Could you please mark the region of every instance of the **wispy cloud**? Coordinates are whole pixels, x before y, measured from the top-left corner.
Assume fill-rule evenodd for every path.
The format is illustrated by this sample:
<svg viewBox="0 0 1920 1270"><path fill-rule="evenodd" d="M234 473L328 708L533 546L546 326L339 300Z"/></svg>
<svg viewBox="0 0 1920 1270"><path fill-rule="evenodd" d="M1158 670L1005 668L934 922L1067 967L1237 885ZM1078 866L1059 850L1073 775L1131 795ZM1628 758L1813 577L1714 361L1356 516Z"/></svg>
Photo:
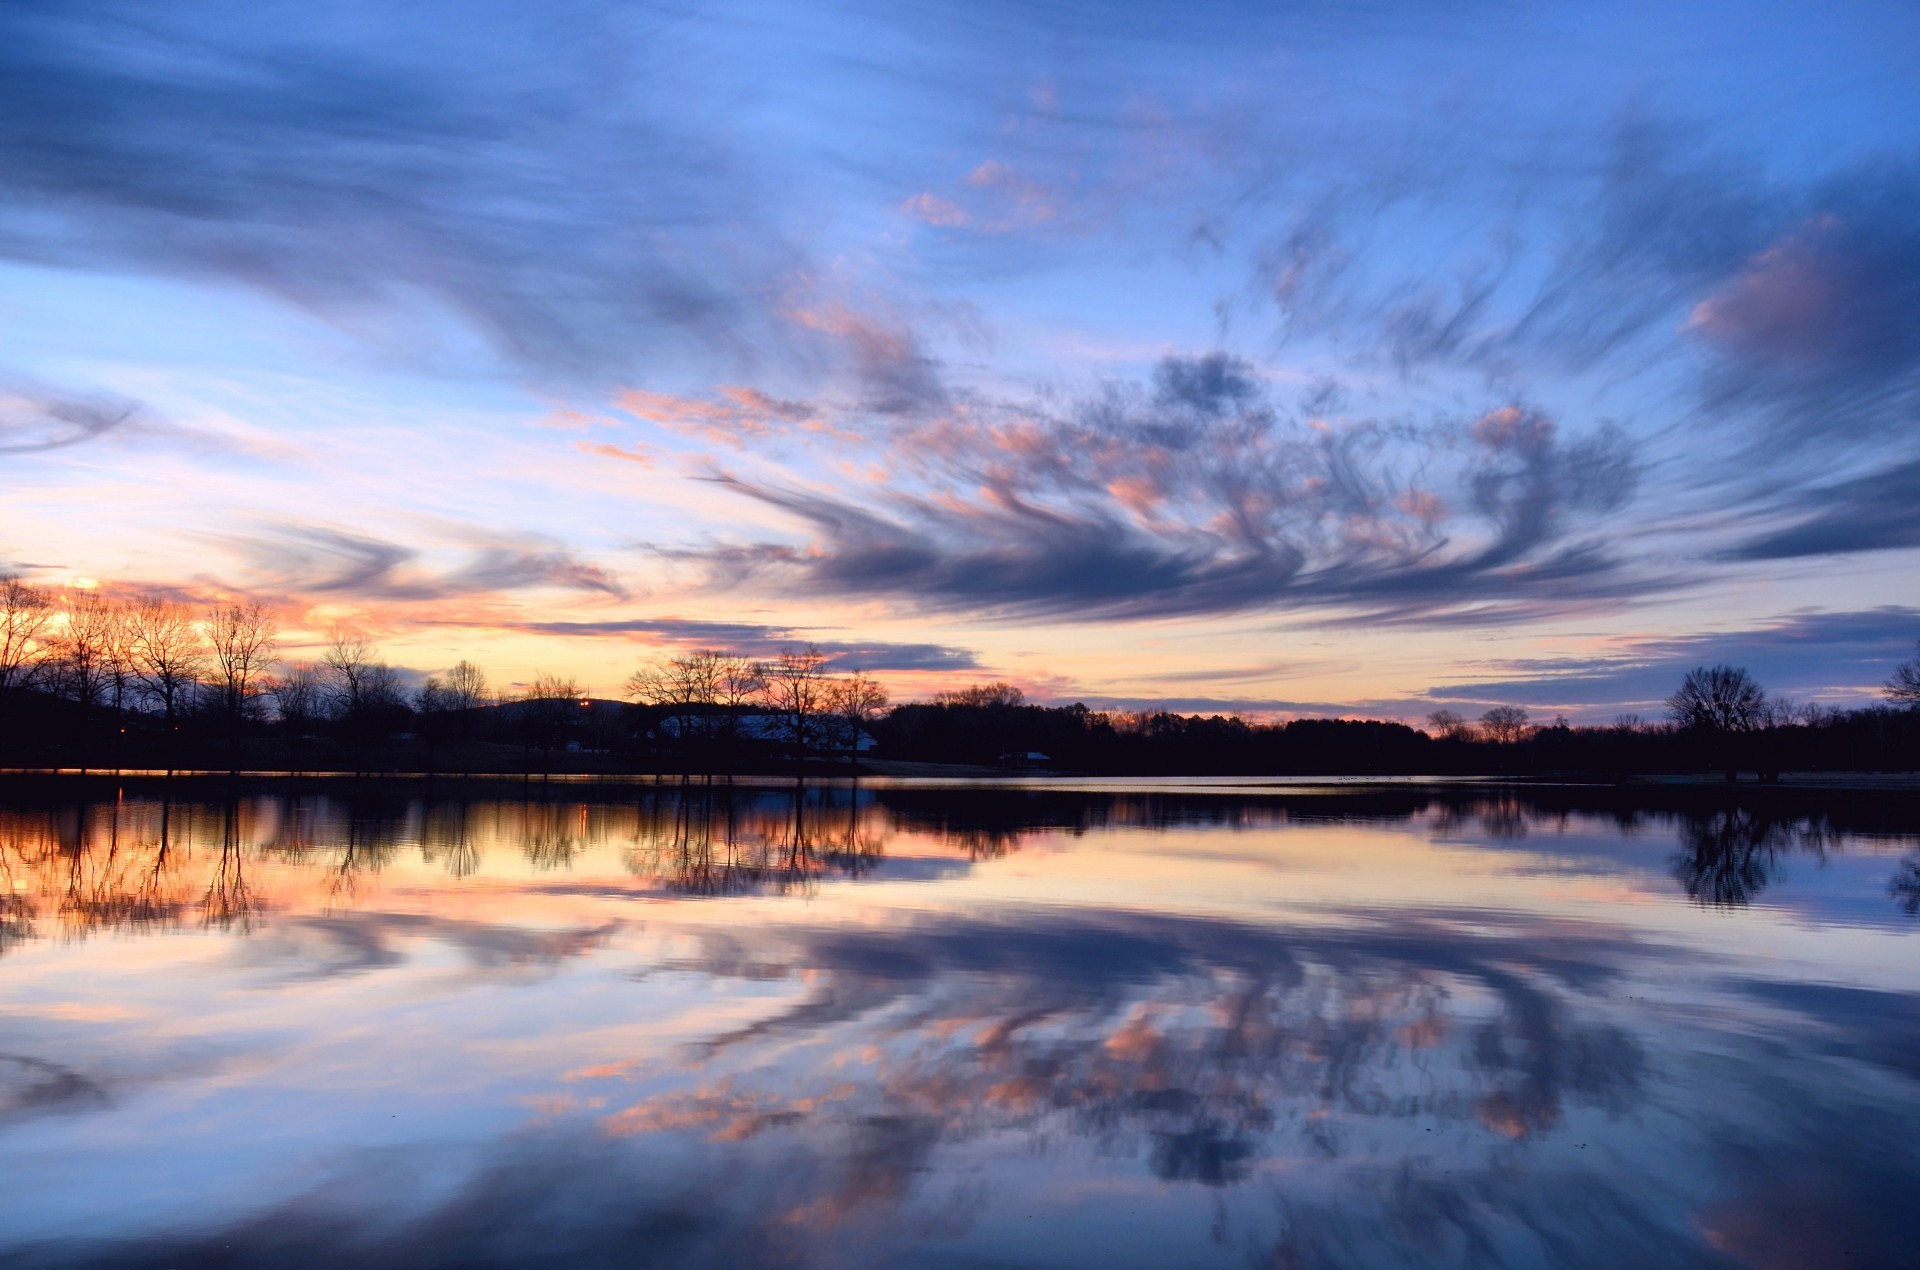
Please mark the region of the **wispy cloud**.
<svg viewBox="0 0 1920 1270"><path fill-rule="evenodd" d="M347 5L329 21L274 5L245 12L192 2L177 5L7 6L0 18L0 108L17 125L0 131L8 194L0 200L0 253L15 260L239 279L367 333L420 344L447 315L477 331L504 358L550 372L603 374L671 354L732 354L779 341L770 285L803 260L768 208L763 176L731 153L698 72L677 57L672 32L636 14L621 18L598 5L566 3L554 8ZM290 17L304 35L285 41Z"/></svg>
<svg viewBox="0 0 1920 1270"><path fill-rule="evenodd" d="M969 671L981 668L977 654L967 649L938 644L821 638L790 627L714 620L659 617L603 620L522 621L503 623L506 628L534 634L575 638L627 639L680 648L714 648L754 657L770 656L782 650L811 643L827 656L827 667L832 670L907 671Z"/></svg>
<svg viewBox="0 0 1920 1270"><path fill-rule="evenodd" d="M1898 463L1853 480L1798 490L1786 499L1779 509L1798 519L1785 527L1756 535L1736 545L1729 553L1732 559L1757 561L1846 554L1920 547L1920 460Z"/></svg>
<svg viewBox="0 0 1920 1270"><path fill-rule="evenodd" d="M931 608L984 610L1008 615L1095 618L1177 616L1255 608L1348 606L1373 615L1440 616L1474 604L1584 602L1642 592L1654 583L1581 528L1583 520L1616 510L1632 496L1636 464L1623 435L1607 431L1566 440L1554 419L1523 405L1423 426L1285 416L1245 361L1214 354L1163 360L1150 387L1115 384L1059 413L971 405L895 431L891 455L903 480L890 490L819 491L717 475L722 485L791 515L813 534L809 542L730 544L693 552L724 586L755 582L833 595L901 597Z"/></svg>
<svg viewBox="0 0 1920 1270"><path fill-rule="evenodd" d="M1623 704L1657 708L1676 687L1688 666L1722 662L1745 666L1766 687L1793 696L1823 699L1829 704L1873 697L1894 664L1909 654L1920 631L1920 608L1894 605L1864 610L1791 614L1744 629L1621 640L1603 654L1589 657L1523 660L1496 665L1487 681L1434 686L1427 692L1436 702L1486 704L1509 702L1539 706L1608 708Z"/></svg>
<svg viewBox="0 0 1920 1270"><path fill-rule="evenodd" d="M322 525L283 523L260 526L245 536L226 539L222 544L245 560L252 585L281 594L363 601L422 601L542 588L588 592L621 599L626 593L612 573L552 544L487 542L461 545L459 563L443 568L428 567L421 549L370 535Z"/></svg>

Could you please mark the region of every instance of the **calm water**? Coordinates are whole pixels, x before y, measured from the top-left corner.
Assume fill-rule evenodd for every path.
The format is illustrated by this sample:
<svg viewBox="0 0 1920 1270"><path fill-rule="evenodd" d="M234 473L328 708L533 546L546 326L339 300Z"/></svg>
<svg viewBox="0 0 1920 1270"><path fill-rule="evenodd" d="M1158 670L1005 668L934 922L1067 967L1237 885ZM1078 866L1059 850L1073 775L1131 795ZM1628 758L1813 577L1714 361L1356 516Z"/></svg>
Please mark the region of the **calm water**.
<svg viewBox="0 0 1920 1270"><path fill-rule="evenodd" d="M6 1264L1447 1266L1913 1265L1920 1257L1920 811L1895 805L1634 807L1600 793L1103 786L1083 789L761 789L717 797L644 788L462 798L447 790L164 786L0 787L0 1258Z"/></svg>

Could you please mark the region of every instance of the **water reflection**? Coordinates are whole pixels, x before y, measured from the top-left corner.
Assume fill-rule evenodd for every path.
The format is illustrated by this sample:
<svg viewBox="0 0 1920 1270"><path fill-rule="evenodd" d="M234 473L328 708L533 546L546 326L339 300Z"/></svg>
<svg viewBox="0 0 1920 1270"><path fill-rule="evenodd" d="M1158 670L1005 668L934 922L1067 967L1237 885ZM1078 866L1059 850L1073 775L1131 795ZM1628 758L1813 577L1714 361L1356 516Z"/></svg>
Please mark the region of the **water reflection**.
<svg viewBox="0 0 1920 1270"><path fill-rule="evenodd" d="M1899 805L1652 804L1586 791L1237 794L691 786L481 797L407 787L161 788L22 794L0 808L0 1002L10 1029L0 1074L0 1257L26 1264L1001 1264L1538 1265L1907 1263L1899 1198L1920 1182L1920 973L1910 950L1920 853Z"/></svg>
<svg viewBox="0 0 1920 1270"><path fill-rule="evenodd" d="M1849 816L1752 805L1651 808L1616 802L1498 793L1211 797L1177 793L1121 794L823 787L780 789L688 785L644 788L621 797L461 798L379 789L289 795L229 789L127 792L80 801L18 800L0 810L0 947L35 936L43 914L61 934L187 924L250 927L275 903L259 889L262 865L289 865L336 904L351 905L383 871L407 857L465 879L510 856L538 873L564 874L595 851L615 851L627 875L671 894L705 896L806 893L825 880L884 875L889 840L909 839L971 864L1005 857L1039 835L1078 837L1122 830L1251 830L1329 824L1405 824L1435 839L1524 844L1532 833L1560 839L1601 825L1623 840L1669 835L1677 841L1670 872L1688 898L1703 907L1739 908L1757 901L1789 859L1818 867L1850 842L1903 842L1920 831L1899 821L1902 808L1872 808ZM1896 862L1886 889L1901 911L1920 915L1920 852Z"/></svg>

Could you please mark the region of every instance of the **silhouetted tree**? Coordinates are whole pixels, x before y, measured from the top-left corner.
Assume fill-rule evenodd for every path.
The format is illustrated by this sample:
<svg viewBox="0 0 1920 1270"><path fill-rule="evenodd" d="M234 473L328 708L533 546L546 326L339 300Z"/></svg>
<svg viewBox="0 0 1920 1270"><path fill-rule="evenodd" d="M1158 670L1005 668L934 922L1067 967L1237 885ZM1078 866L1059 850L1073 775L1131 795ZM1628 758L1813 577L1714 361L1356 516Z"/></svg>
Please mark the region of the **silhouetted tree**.
<svg viewBox="0 0 1920 1270"><path fill-rule="evenodd" d="M321 671L308 661L290 665L286 674L270 682L265 690L272 696L278 716L289 729L296 731L309 727L324 714L326 687Z"/></svg>
<svg viewBox="0 0 1920 1270"><path fill-rule="evenodd" d="M46 591L27 584L16 575L0 576L0 709L4 709L5 698L13 691L28 686L38 671L47 652L49 633L55 614L52 598Z"/></svg>
<svg viewBox="0 0 1920 1270"><path fill-rule="evenodd" d="M100 705L126 669L124 608L107 597L88 590L72 598L64 607L64 624L51 644L58 686L63 695L83 706Z"/></svg>
<svg viewBox="0 0 1920 1270"><path fill-rule="evenodd" d="M761 662L736 654L716 653L718 663L714 680L716 705L720 711L721 723L719 734L725 773L730 780L737 765L741 719L748 707L762 697L767 685L766 669Z"/></svg>
<svg viewBox="0 0 1920 1270"><path fill-rule="evenodd" d="M885 708L888 699L883 687L862 671L854 670L846 678L829 683L826 699L827 706L839 726L842 742L846 745L850 767L857 772L859 740L878 713Z"/></svg>
<svg viewBox="0 0 1920 1270"><path fill-rule="evenodd" d="M1471 738L1471 726L1465 718L1457 712L1449 709L1441 709L1429 713L1426 720L1432 732L1437 738L1449 740L1464 740Z"/></svg>
<svg viewBox="0 0 1920 1270"><path fill-rule="evenodd" d="M1677 726L1709 740L1730 784L1736 779L1742 743L1735 739L1773 722L1765 692L1743 668L1720 664L1692 668L1667 703L1669 714Z"/></svg>
<svg viewBox="0 0 1920 1270"><path fill-rule="evenodd" d="M328 629L321 662L336 714L344 718L354 718L367 712L374 668L377 664L375 645L364 631L336 623Z"/></svg>
<svg viewBox="0 0 1920 1270"><path fill-rule="evenodd" d="M1722 733L1750 731L1767 720L1765 692L1744 669L1720 664L1709 667L1696 667L1688 671L1681 686L1667 701L1669 715L1678 726Z"/></svg>
<svg viewBox="0 0 1920 1270"><path fill-rule="evenodd" d="M1884 694L1891 703L1912 711L1920 711L1920 644L1916 644L1916 657L1899 664L1885 683Z"/></svg>
<svg viewBox="0 0 1920 1270"><path fill-rule="evenodd" d="M583 689L575 679L539 671L524 693L519 704L519 722L526 749L541 748L546 755L550 766L552 751L560 745L568 728L581 710Z"/></svg>
<svg viewBox="0 0 1920 1270"><path fill-rule="evenodd" d="M639 668L628 677L625 688L628 698L663 711L661 727L672 735L681 755L683 775L691 775L703 741L710 739L717 724L714 709L719 688L721 654L703 651L673 656Z"/></svg>
<svg viewBox="0 0 1920 1270"><path fill-rule="evenodd" d="M462 739L470 738L475 714L488 703L489 695L486 675L476 664L463 659L455 664L441 681L446 710L458 714Z"/></svg>
<svg viewBox="0 0 1920 1270"><path fill-rule="evenodd" d="M968 688L936 694L935 705L980 708L1016 708L1024 705L1024 692L1016 686L1000 680L986 684L973 685Z"/></svg>
<svg viewBox="0 0 1920 1270"><path fill-rule="evenodd" d="M429 675L415 692L411 703L416 717L418 734L426 750L428 773L437 771L435 760L436 748L442 738L450 712L448 691L444 683L437 677Z"/></svg>
<svg viewBox="0 0 1920 1270"><path fill-rule="evenodd" d="M234 602L212 606L204 619L217 677L216 684L231 746L237 750L239 734L249 703L259 694L262 677L276 650L277 620L259 601Z"/></svg>
<svg viewBox="0 0 1920 1270"><path fill-rule="evenodd" d="M174 724L189 692L200 681L207 667L207 648L188 605L164 599L146 598L133 602L127 613L128 659L132 675L153 701L157 702L167 723Z"/></svg>
<svg viewBox="0 0 1920 1270"><path fill-rule="evenodd" d="M797 762L802 759L808 747L815 743L819 717L825 705L826 691L824 665L827 657L812 643L798 649L784 649L766 666L763 699L780 724L782 736L791 746Z"/></svg>
<svg viewBox="0 0 1920 1270"><path fill-rule="evenodd" d="M1483 713L1480 722L1488 737L1495 742L1506 744L1518 742L1527 735L1529 713L1523 708L1515 706L1496 706Z"/></svg>

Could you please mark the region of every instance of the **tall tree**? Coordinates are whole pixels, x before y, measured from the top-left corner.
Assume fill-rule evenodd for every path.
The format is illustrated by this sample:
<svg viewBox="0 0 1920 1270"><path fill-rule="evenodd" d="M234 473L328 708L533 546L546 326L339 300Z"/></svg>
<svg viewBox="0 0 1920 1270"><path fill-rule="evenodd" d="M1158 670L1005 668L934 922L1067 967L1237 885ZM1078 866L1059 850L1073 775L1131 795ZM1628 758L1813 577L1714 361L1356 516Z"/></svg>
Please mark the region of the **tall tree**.
<svg viewBox="0 0 1920 1270"><path fill-rule="evenodd" d="M449 709L457 711L469 711L481 708L488 702L488 682L485 672L472 662L464 659L455 664L446 674L443 679Z"/></svg>
<svg viewBox="0 0 1920 1270"><path fill-rule="evenodd" d="M539 747L550 756L582 709L583 689L576 679L539 671L519 701L519 720L524 744L528 750Z"/></svg>
<svg viewBox="0 0 1920 1270"><path fill-rule="evenodd" d="M826 702L838 726L839 741L847 747L850 768L857 771L860 738L889 701L884 689L863 671L854 670L846 678L829 683Z"/></svg>
<svg viewBox="0 0 1920 1270"><path fill-rule="evenodd" d="M1669 716L1681 727L1721 734L1753 731L1768 720L1766 693L1743 668L1719 664L1692 668L1687 672L1680 687L1667 699Z"/></svg>
<svg viewBox="0 0 1920 1270"><path fill-rule="evenodd" d="M321 716L325 708L326 684L321 671L309 662L297 662L288 667L287 673L268 685L267 690L272 696L281 721L297 735Z"/></svg>
<svg viewBox="0 0 1920 1270"><path fill-rule="evenodd" d="M414 695L413 708L418 720L418 732L426 748L428 772L434 771L436 747L444 732L448 715L452 713L452 692L441 678L429 674Z"/></svg>
<svg viewBox="0 0 1920 1270"><path fill-rule="evenodd" d="M1898 665L1886 682L1884 692L1888 700L1909 710L1920 711L1920 644L1916 644L1916 657Z"/></svg>
<svg viewBox="0 0 1920 1270"><path fill-rule="evenodd" d="M1002 681L996 681L991 683L972 685L964 689L937 693L934 704L951 707L1000 708L1015 708L1024 704L1024 692L1015 685Z"/></svg>
<svg viewBox="0 0 1920 1270"><path fill-rule="evenodd" d="M49 634L56 613L52 598L46 591L28 584L16 575L0 576L0 703L13 690L25 687L35 676L48 652Z"/></svg>
<svg viewBox="0 0 1920 1270"><path fill-rule="evenodd" d="M1527 735L1529 715L1525 709L1517 706L1496 706L1483 713L1480 722L1488 737L1497 743L1508 744L1522 740Z"/></svg>
<svg viewBox="0 0 1920 1270"><path fill-rule="evenodd" d="M1728 783L1734 782L1744 757L1753 759L1765 782L1775 777L1766 758L1760 751L1772 749L1751 735L1773 723L1773 711L1766 694L1744 668L1718 664L1692 668L1667 703L1669 715L1678 727L1705 739L1704 752L1718 761Z"/></svg>
<svg viewBox="0 0 1920 1270"><path fill-rule="evenodd" d="M715 679L715 699L721 721L719 734L726 775L731 779L737 764L742 717L750 706L762 698L768 682L764 664L750 658L730 653L715 653L718 663Z"/></svg>
<svg viewBox="0 0 1920 1270"><path fill-rule="evenodd" d="M123 605L94 591L83 591L69 599L63 610L63 625L50 643L59 687L64 696L84 706L100 705L124 677L126 664L126 613Z"/></svg>
<svg viewBox="0 0 1920 1270"><path fill-rule="evenodd" d="M677 738L688 771L700 752L722 749L730 769L743 709L763 695L766 678L760 663L725 650L705 649L668 658L640 668L626 680L627 697L667 712L662 725Z"/></svg>
<svg viewBox="0 0 1920 1270"><path fill-rule="evenodd" d="M336 623L328 628L321 662L336 714L350 719L366 711L374 668L378 665L376 648L369 635L356 628Z"/></svg>
<svg viewBox="0 0 1920 1270"><path fill-rule="evenodd" d="M171 724L176 720L188 693L200 680L207 667L207 648L190 608L181 602L146 597L133 603L128 612L128 662L134 678L151 698L160 704L164 718Z"/></svg>
<svg viewBox="0 0 1920 1270"><path fill-rule="evenodd" d="M463 659L455 664L441 680L445 711L457 715L460 735L464 739L471 739L475 714L490 701L487 677L482 669L470 661Z"/></svg>
<svg viewBox="0 0 1920 1270"><path fill-rule="evenodd" d="M761 697L778 722L782 738L791 745L797 763L803 759L806 750L818 741L816 734L826 696L825 669L826 657L816 645L809 643L803 647L783 649L765 668L766 683Z"/></svg>
<svg viewBox="0 0 1920 1270"><path fill-rule="evenodd" d="M211 606L204 620L217 674L221 705L233 743L237 746L239 731L249 703L260 691L260 680L276 651L277 620L259 601L235 602Z"/></svg>

